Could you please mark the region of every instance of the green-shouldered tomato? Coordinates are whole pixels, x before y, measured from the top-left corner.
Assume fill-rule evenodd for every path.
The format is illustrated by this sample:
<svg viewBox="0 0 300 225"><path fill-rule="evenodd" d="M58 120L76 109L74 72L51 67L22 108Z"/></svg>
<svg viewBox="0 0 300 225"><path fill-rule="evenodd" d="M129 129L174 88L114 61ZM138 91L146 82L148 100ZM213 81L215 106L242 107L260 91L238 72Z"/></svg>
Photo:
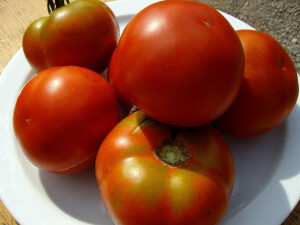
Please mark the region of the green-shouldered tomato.
<svg viewBox="0 0 300 225"><path fill-rule="evenodd" d="M65 6L59 8L52 12L49 17L45 17L35 20L26 30L23 37L23 49L27 59L34 69L38 71L55 66L67 66L71 65L85 67L93 70L97 72L102 72L107 66L111 55L119 39L119 24L112 10L103 2L96 0L76 0Z"/></svg>
<svg viewBox="0 0 300 225"><path fill-rule="evenodd" d="M210 125L192 128L175 128L155 121L146 116L143 112L137 111L124 119L109 133L99 149L96 161L96 174L103 202L116 225L130 225L134 224L153 225L182 225L217 224L225 213L232 190L234 181L234 165L231 153L225 141L215 129Z"/></svg>

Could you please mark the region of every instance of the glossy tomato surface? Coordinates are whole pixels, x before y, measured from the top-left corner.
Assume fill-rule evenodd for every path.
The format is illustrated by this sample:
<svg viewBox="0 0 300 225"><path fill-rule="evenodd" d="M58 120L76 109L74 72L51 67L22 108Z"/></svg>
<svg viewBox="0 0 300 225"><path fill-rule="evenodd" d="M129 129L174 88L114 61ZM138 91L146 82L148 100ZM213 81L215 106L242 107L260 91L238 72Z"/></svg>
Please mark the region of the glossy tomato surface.
<svg viewBox="0 0 300 225"><path fill-rule="evenodd" d="M244 59L243 50L239 39L234 30L229 23L216 9L198 2L190 1L163 1L150 5L134 16L125 28L117 47L114 52L109 65L109 79L116 90L117 95L125 104L129 101L154 119L167 124L179 126L197 126L211 121L223 113L233 101L241 84L244 66Z"/></svg>
<svg viewBox="0 0 300 225"><path fill-rule="evenodd" d="M242 43L245 55L245 66L244 77L242 85L238 95L232 106L215 122L218 128L231 135L239 137L251 137L263 134L271 130L279 125L286 119L293 109L297 100L299 91L297 73L294 65L288 54L279 43L272 37L264 32L251 30L239 30L237 33Z"/></svg>
<svg viewBox="0 0 300 225"><path fill-rule="evenodd" d="M23 36L23 48L25 55L29 62L35 69L39 71L43 69L55 66L65 66L72 65L85 67L101 73L107 66L111 55L119 39L119 25L115 16L109 7L103 2L95 0L76 0L67 5L57 9L51 13L49 17L44 17L37 20L30 24Z"/></svg>
<svg viewBox="0 0 300 225"><path fill-rule="evenodd" d="M228 147L224 140L212 126L208 125L196 128L174 128L152 120L139 110L124 119L113 129L103 142L99 150L96 161L96 173L102 199L106 208L116 225L130 225L134 224L153 225L182 225L217 224L225 213L232 190L234 179L234 168L232 156Z"/></svg>
<svg viewBox="0 0 300 225"><path fill-rule="evenodd" d="M117 101L113 89L105 79L97 73L85 68L69 66L70 67L56 67L45 70L39 73L29 80L22 90L17 100L14 111L13 123L15 132L23 148L24 153L33 164L39 168L46 171L56 173L72 173L77 172L91 166L95 162L96 154L101 143L104 138L119 121L119 114Z"/></svg>

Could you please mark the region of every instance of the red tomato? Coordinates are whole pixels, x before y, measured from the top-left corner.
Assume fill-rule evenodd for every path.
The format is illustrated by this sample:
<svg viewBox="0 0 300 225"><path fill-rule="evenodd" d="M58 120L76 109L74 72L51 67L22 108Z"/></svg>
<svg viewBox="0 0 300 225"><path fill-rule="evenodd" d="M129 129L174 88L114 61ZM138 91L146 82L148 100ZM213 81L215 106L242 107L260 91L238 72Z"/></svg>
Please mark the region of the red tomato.
<svg viewBox="0 0 300 225"><path fill-rule="evenodd" d="M116 17L108 6L103 2L96 0L77 0L52 12L49 17L43 17L33 22L26 30L23 37L23 48L25 55L29 62L35 69L39 71L49 67L58 66L74 65L88 68L101 73L107 66L112 52L116 46L119 38L119 26Z"/></svg>
<svg viewBox="0 0 300 225"><path fill-rule="evenodd" d="M119 102L122 107L125 111L128 114L133 106L133 104L128 98L125 90L122 86L119 79L118 80L114 71L114 68L117 68L113 65L114 61L114 55L112 55L110 62L111 66L108 67L107 76L108 80L113 87Z"/></svg>
<svg viewBox="0 0 300 225"><path fill-rule="evenodd" d="M296 70L292 61L288 54L278 42L268 34L259 31L247 30L239 30L237 33L242 43L245 54L245 69L243 82L239 94L231 107L219 118L215 122L218 128L233 136L240 137L251 137L263 134L276 127L284 121L293 109L296 103L298 95L298 83Z"/></svg>
<svg viewBox="0 0 300 225"><path fill-rule="evenodd" d="M15 107L13 121L16 134L19 139L25 154L34 165L43 170L55 173L74 173L84 169L90 166L95 162L96 154L101 143L104 138L113 127L118 123L119 119L118 104L113 89L103 77L91 70L79 67L55 67L43 71L34 76L23 88L17 100Z"/></svg>
<svg viewBox="0 0 300 225"><path fill-rule="evenodd" d="M128 23L112 56L109 67L109 77L120 99L127 99L151 117L164 123L179 126L195 126L207 123L219 116L230 106L236 96L242 80L244 65L244 59L243 50L239 39L234 30L228 22L216 9L198 2L190 1L163 1L150 5L141 11Z"/></svg>
<svg viewBox="0 0 300 225"><path fill-rule="evenodd" d="M96 163L96 174L103 202L105 206L116 225L130 225L134 224L153 225L191 225L208 224L213 225L218 223L226 211L233 186L234 178L234 169L233 160L229 149L225 141L215 129L209 125L193 128L173 128L150 119L142 111L137 111L124 119L112 130L103 142L98 152Z"/></svg>

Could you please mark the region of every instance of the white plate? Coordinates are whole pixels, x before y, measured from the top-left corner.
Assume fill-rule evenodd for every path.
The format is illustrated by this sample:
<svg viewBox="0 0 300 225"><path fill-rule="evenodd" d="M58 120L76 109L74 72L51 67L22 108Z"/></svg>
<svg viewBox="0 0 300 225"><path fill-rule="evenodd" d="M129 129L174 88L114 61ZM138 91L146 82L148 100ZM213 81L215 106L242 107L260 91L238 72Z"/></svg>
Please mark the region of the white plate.
<svg viewBox="0 0 300 225"><path fill-rule="evenodd" d="M15 101L19 92L24 84L34 73L27 62L21 49L8 64L0 78L0 182L0 197L8 209L21 225L85 225L89 224L102 225L114 225L102 204L93 171L89 170L75 175L56 175L43 172L34 167L24 156L14 134L12 123L12 117ZM300 195L300 153L299 149L300 143L299 133L300 129L300 105L299 100L294 110L286 122L266 135L248 140L236 140L232 138L225 137L233 153L236 170L236 180L228 211L221 224L226 225L274 225L279 224L283 221L298 202ZM133 15L156 0L119 0L108 4L117 16L122 30ZM227 14L223 13L235 29L254 29L241 21Z"/></svg>

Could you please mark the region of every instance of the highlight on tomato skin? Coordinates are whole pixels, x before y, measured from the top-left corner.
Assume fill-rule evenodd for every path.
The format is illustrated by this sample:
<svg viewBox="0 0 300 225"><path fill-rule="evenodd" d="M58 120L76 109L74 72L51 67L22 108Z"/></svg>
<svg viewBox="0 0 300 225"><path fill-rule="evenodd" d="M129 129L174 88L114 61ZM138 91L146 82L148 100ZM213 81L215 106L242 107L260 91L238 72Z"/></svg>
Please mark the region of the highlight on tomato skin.
<svg viewBox="0 0 300 225"><path fill-rule="evenodd" d="M98 149L102 141L110 131L119 121L119 112L117 100L113 90L105 78L93 71L85 68L73 66L67 66L63 67L55 67L44 70L34 76L25 84L18 97L15 105L13 117L13 125L16 136L20 143L23 152L30 162L40 169L51 173L64 174L76 173L89 167L94 165Z"/></svg>
<svg viewBox="0 0 300 225"><path fill-rule="evenodd" d="M158 122L150 118L140 110L124 118L107 136L99 148L96 161L95 170L102 200L109 214L116 225L130 225L134 224L153 225L186 225L207 224L214 225L218 224L226 211L233 187L234 181L234 164L230 150L222 136L210 125L191 128L176 128Z"/></svg>
<svg viewBox="0 0 300 225"><path fill-rule="evenodd" d="M248 138L258 136L267 133L281 124L285 121L295 107L298 97L299 92L298 77L297 72L292 60L288 54L278 41L268 34L260 31L250 30L238 30L237 33L241 41L244 50L245 58L245 67L242 85L236 99L228 110L214 122L217 128L232 136L243 138Z"/></svg>

